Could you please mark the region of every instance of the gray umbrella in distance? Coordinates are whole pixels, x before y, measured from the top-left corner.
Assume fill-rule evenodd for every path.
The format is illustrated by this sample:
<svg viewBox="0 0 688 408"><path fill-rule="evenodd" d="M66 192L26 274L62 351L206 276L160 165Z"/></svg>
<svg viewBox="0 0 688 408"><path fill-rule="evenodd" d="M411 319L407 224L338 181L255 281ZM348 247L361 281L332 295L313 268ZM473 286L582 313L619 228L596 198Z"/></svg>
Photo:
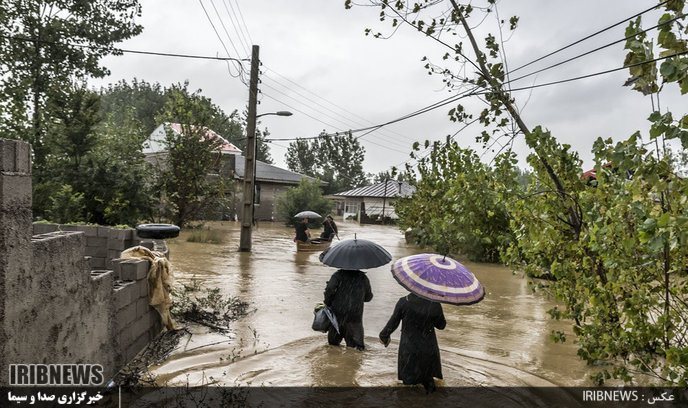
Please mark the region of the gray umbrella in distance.
<svg viewBox="0 0 688 408"><path fill-rule="evenodd" d="M310 218L308 219L315 218L322 218L322 216L315 212L311 211L303 211L298 213L293 217L296 218Z"/></svg>
<svg viewBox="0 0 688 408"><path fill-rule="evenodd" d="M326 265L338 268L352 270L365 269L378 267L389 263L392 259L391 254L380 245L368 240L360 239L348 239L340 242L321 253L319 258L321 262Z"/></svg>

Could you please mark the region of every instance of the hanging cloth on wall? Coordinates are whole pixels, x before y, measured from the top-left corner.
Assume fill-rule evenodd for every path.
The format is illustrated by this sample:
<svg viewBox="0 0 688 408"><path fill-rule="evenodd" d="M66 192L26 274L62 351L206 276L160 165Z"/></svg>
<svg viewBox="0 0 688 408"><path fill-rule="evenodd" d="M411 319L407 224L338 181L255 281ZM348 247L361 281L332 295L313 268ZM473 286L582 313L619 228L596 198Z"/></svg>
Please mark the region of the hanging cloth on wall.
<svg viewBox="0 0 688 408"><path fill-rule="evenodd" d="M125 259L144 259L149 261L150 265L147 278L148 282L148 286L149 304L157 310L161 317L163 323L168 330L175 330L175 324L170 314L171 299L170 295L173 284L173 276L170 262L162 253L154 251L142 246L135 246L122 252L120 258Z"/></svg>

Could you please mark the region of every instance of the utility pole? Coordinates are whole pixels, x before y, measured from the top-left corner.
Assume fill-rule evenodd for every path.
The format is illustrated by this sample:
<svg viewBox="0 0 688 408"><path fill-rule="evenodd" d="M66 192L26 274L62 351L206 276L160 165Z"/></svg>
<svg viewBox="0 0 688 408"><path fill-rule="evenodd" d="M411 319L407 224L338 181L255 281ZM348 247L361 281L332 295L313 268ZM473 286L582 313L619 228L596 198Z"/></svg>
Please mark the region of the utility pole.
<svg viewBox="0 0 688 408"><path fill-rule="evenodd" d="M384 180L385 185L384 188L383 198L382 217L382 225L386 224L385 223L385 210L387 194L387 185L389 180L390 179L386 178Z"/></svg>
<svg viewBox="0 0 688 408"><path fill-rule="evenodd" d="M245 161L244 179L242 220L239 251L246 252L250 252L252 244L251 238L252 232L254 199L255 189L256 133L257 100L259 68L259 46L253 45L252 50L249 92L248 114L247 123L247 139Z"/></svg>

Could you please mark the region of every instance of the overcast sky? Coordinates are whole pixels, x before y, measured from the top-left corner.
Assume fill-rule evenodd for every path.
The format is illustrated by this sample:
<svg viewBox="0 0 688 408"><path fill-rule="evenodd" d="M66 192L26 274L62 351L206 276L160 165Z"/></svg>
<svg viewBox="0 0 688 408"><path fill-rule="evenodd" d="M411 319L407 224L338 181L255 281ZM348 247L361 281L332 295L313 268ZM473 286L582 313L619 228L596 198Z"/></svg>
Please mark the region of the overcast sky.
<svg viewBox="0 0 688 408"><path fill-rule="evenodd" d="M260 46L262 78L259 114L287 109L295 114L290 117L261 117L261 128L267 127L273 138L313 137L322 131L332 132L358 128L389 121L451 96L443 87L440 76L428 76L421 58L427 56L438 64L447 49L407 26L401 27L391 39L379 40L364 36L365 27L391 32L389 24L378 22L379 8L361 7L345 10L342 0L151 0L143 0L142 34L120 45L129 49L223 56L227 54L204 13L203 4L231 55L246 58L250 53L250 42ZM598 137L625 138L639 129L646 138L651 104L649 98L622 86L628 76L627 70L574 82L514 93L527 126L545 126L562 142L571 144L580 154L586 168L592 165L591 144ZM519 26L505 46L509 67L516 67L648 8L656 2L635 0L524 1L499 1L497 10L502 20L517 14L520 18ZM237 68L220 61L193 60L126 54L102 61L112 72L108 78L90 81L95 87L134 77L166 86L188 80L192 89L198 89L228 112L245 109L249 90L236 75ZM417 140L438 140L456 132L461 126L447 120L447 106L371 133L360 140L367 151L363 169L374 174L407 161L411 144ZM526 86L579 76L621 66L625 54L622 43L518 82L513 86ZM524 74L624 37L625 24L518 72ZM673 85L661 94L661 107L685 115L688 104L681 100ZM476 123L455 137L461 145L474 147L483 155L483 149L473 141L481 129ZM271 143L271 153L277 165L286 167L284 157L289 142ZM489 15L477 31L498 33L495 15ZM655 25L657 13L645 15L645 27ZM523 158L527 152L520 139L514 147ZM468 101L477 114L482 107L478 101ZM248 30L234 29L240 10L239 26ZM494 153L484 153L484 160L489 161Z"/></svg>

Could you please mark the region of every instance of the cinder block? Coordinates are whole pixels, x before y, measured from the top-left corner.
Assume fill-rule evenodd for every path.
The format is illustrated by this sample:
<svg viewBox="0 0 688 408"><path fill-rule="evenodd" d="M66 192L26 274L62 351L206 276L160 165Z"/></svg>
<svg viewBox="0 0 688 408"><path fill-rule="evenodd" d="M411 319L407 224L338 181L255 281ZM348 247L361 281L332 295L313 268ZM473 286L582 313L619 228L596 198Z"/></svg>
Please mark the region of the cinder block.
<svg viewBox="0 0 688 408"><path fill-rule="evenodd" d="M117 336L119 349L125 352L132 343L135 338L133 334L132 328L133 324L120 329Z"/></svg>
<svg viewBox="0 0 688 408"><path fill-rule="evenodd" d="M120 263L122 260L118 258L117 258L110 260L110 261L112 265L112 269L116 278L121 280L121 267Z"/></svg>
<svg viewBox="0 0 688 408"><path fill-rule="evenodd" d="M97 237L98 235L98 226L96 225L81 225L77 226L77 231L82 231L88 237ZM87 245L93 245L88 243L88 238L87 241Z"/></svg>
<svg viewBox="0 0 688 408"><path fill-rule="evenodd" d="M150 328L149 324L149 320L145 317L141 315L132 325L132 332L134 337L137 338L142 335L147 334Z"/></svg>
<svg viewBox="0 0 688 408"><path fill-rule="evenodd" d="M136 281L141 280L147 277L148 269L148 262L144 260L127 259L120 262L121 276L123 280L129 280Z"/></svg>
<svg viewBox="0 0 688 408"><path fill-rule="evenodd" d="M120 269L120 275L122 280L136 281L136 274L137 270L134 260L128 259L124 259L126 260L121 260L119 265Z"/></svg>
<svg viewBox="0 0 688 408"><path fill-rule="evenodd" d="M149 304L149 300L146 298L138 298L137 302L136 300L137 315L139 318L144 317L149 313L150 306ZM148 325L148 321L146 321L146 325Z"/></svg>
<svg viewBox="0 0 688 408"><path fill-rule="evenodd" d="M137 264L137 280L143 279L147 278L149 270L150 270L150 261L146 260L140 260Z"/></svg>
<svg viewBox="0 0 688 408"><path fill-rule="evenodd" d="M15 171L21 173L31 173L31 165L30 148L28 143L20 142L15 142Z"/></svg>
<svg viewBox="0 0 688 408"><path fill-rule="evenodd" d="M97 236L97 227L95 227L95 231L85 232L87 236L86 243L87 246L96 247L107 247L108 243L108 239L103 237L99 237ZM96 234L96 235L88 235L90 234ZM79 227L82 228L84 227Z"/></svg>
<svg viewBox="0 0 688 408"><path fill-rule="evenodd" d="M122 241L133 238L133 229L123 229L111 228L110 231L109 237L110 239Z"/></svg>
<svg viewBox="0 0 688 408"><path fill-rule="evenodd" d="M149 249L152 250L153 250L155 245L153 241L147 240L142 240L139 245Z"/></svg>
<svg viewBox="0 0 688 408"><path fill-rule="evenodd" d="M118 311L132 304L132 301L135 300L132 296L134 292L135 287L132 282L120 282L119 286L114 288L113 293L114 298L115 296L115 306ZM135 309L135 303L134 305L134 311Z"/></svg>
<svg viewBox="0 0 688 408"><path fill-rule="evenodd" d="M103 226L98 226L98 236L107 238L109 237L110 229L112 228Z"/></svg>
<svg viewBox="0 0 688 408"><path fill-rule="evenodd" d="M38 235L52 232L57 231L58 227L58 225L56 224L40 223L34 223L33 226L33 233L34 235Z"/></svg>
<svg viewBox="0 0 688 408"><path fill-rule="evenodd" d="M136 320L136 303L130 303L122 309L117 312L118 315L121 319L122 324L123 322L123 327L129 326L132 322Z"/></svg>
<svg viewBox="0 0 688 408"><path fill-rule="evenodd" d="M15 145L17 142L13 140L5 140L0 140L0 171L9 172L15 172L16 170L15 162L16 158L16 149Z"/></svg>
<svg viewBox="0 0 688 408"><path fill-rule="evenodd" d="M85 249L85 255L95 257L105 258L108 256L108 252L107 248L103 247L95 246L86 246Z"/></svg>
<svg viewBox="0 0 688 408"><path fill-rule="evenodd" d="M143 280L137 282L137 285L139 289L139 296L140 298L144 298L148 300L149 296L148 291L148 283L147 279L143 279Z"/></svg>
<svg viewBox="0 0 688 408"><path fill-rule="evenodd" d="M134 247L140 245L140 240L135 238L135 239L128 240L124 241L125 249Z"/></svg>
<svg viewBox="0 0 688 408"><path fill-rule="evenodd" d="M123 240L109 238L107 242L107 246L109 250L117 250L121 251L125 249L125 241Z"/></svg>
<svg viewBox="0 0 688 408"><path fill-rule="evenodd" d="M59 226L59 230L64 231L77 231L77 226L75 225L60 224Z"/></svg>
<svg viewBox="0 0 688 408"><path fill-rule="evenodd" d="M105 264L105 260L104 258L96 257L90 257L89 261L88 263L91 269L92 270L101 269L105 269L106 265Z"/></svg>
<svg viewBox="0 0 688 408"><path fill-rule="evenodd" d="M117 250L109 249L107 251L107 258L110 259L115 259L120 258L121 254L121 251Z"/></svg>

